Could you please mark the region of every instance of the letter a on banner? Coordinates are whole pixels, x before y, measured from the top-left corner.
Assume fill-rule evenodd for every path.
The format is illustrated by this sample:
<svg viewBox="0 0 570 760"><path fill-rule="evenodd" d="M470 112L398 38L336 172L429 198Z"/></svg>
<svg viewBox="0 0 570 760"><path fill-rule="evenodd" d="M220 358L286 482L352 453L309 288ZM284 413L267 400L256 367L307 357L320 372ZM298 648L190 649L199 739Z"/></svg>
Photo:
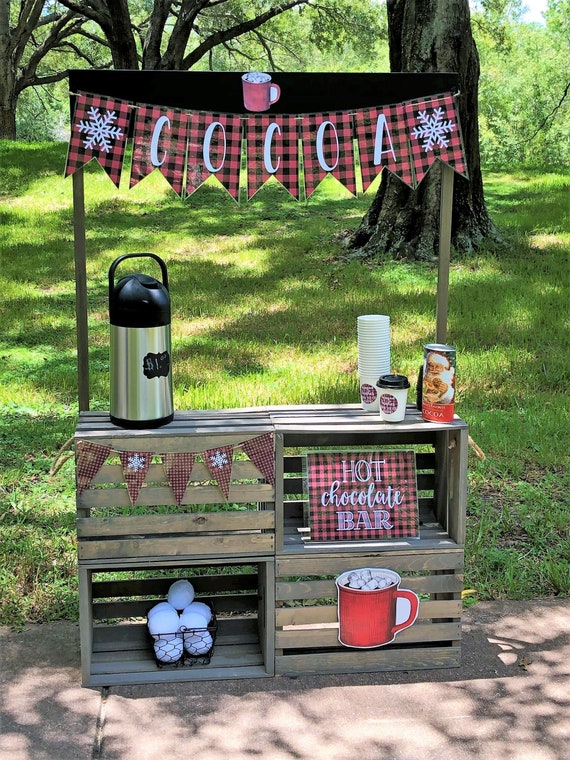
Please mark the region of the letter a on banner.
<svg viewBox="0 0 570 760"><path fill-rule="evenodd" d="M65 172L65 176L69 176L82 166L95 158L106 172L115 185L119 187L129 123L131 106L130 102L117 100L96 95L78 94L71 126L71 134Z"/></svg>
<svg viewBox="0 0 570 760"><path fill-rule="evenodd" d="M237 202L239 198L239 182L241 162L241 119L236 115L203 113L191 113L188 149L186 193L190 196L209 176L214 175Z"/></svg>
<svg viewBox="0 0 570 760"><path fill-rule="evenodd" d="M355 196L356 187L352 138L353 140L352 118L350 113L328 113L330 114L308 115L302 118L302 129L304 168L306 197L308 198L327 174L332 174L336 178Z"/></svg>
<svg viewBox="0 0 570 760"><path fill-rule="evenodd" d="M299 200L299 171L297 125L297 120L295 116L283 115L269 116L249 116L246 125L248 180L248 199L250 199L267 180L273 176L282 184L295 199Z"/></svg>
<svg viewBox="0 0 570 760"><path fill-rule="evenodd" d="M431 166L438 158L451 166L461 175L467 176L466 160L464 155L458 114L456 110L454 98L451 93L408 102L405 106L408 135L410 141L416 181L419 184Z"/></svg>
<svg viewBox="0 0 570 760"><path fill-rule="evenodd" d="M131 188L157 168L161 172L178 196L182 198L186 153L186 143L189 118L187 113L175 110L149 106L140 106L136 113L133 141L134 145L130 181Z"/></svg>
<svg viewBox="0 0 570 760"><path fill-rule="evenodd" d="M387 169L398 176L406 184L413 186L414 182L408 139L407 138L404 109L400 104L381 108L373 108L358 110L355 114L355 128L359 152L363 187L365 192L383 168Z"/></svg>

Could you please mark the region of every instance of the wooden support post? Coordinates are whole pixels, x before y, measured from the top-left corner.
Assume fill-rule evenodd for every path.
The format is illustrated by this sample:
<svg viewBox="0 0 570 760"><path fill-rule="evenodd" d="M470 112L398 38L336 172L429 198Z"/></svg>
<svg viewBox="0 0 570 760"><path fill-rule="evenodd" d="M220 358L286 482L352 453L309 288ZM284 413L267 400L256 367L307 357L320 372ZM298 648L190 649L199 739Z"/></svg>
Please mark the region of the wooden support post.
<svg viewBox="0 0 570 760"><path fill-rule="evenodd" d="M436 342L442 344L447 343L447 324L449 279L452 219L454 171L449 165L442 163L441 176L440 219L439 262L437 296L436 327Z"/></svg>
<svg viewBox="0 0 570 760"><path fill-rule="evenodd" d="M83 169L80 169L73 174L73 208L76 302L77 359L78 377L78 391L79 411L85 411L89 410L90 395L89 390L89 360L88 337L88 315L87 292L85 219L84 200L84 184Z"/></svg>

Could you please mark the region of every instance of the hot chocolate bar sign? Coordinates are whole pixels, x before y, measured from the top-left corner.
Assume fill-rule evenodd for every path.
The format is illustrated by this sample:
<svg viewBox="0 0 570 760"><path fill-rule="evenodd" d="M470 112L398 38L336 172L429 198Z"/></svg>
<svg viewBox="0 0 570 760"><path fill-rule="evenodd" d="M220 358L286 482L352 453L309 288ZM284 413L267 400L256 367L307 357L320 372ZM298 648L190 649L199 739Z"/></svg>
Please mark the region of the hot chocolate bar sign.
<svg viewBox="0 0 570 760"><path fill-rule="evenodd" d="M189 196L211 176L215 176L234 199L239 200L243 137L247 162L247 194L248 200L272 177L279 181L294 198L309 197L329 173L353 194L357 192L356 167L360 170L363 192L367 189L382 169L386 168L411 187L416 187L438 158L466 176L466 164L455 100L450 92L391 105L317 114L267 114L281 96L280 86L264 74L243 76L244 114L210 113L134 103L97 94L79 93L76 98L66 170L66 177L93 159L97 160L115 184L119 186L131 121L133 140L130 188L157 169L181 198Z"/></svg>

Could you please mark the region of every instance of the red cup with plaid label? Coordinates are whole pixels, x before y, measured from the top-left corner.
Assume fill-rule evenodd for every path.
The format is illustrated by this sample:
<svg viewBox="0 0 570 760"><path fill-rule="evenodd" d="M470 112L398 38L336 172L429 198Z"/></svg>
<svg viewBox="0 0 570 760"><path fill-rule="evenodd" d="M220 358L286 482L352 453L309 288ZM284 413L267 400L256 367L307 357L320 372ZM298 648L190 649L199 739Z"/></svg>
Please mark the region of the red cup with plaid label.
<svg viewBox="0 0 570 760"><path fill-rule="evenodd" d="M271 105L279 100L280 94L280 87L271 81L271 75L261 72L250 72L242 75L244 106L248 111L259 112L267 111Z"/></svg>
<svg viewBox="0 0 570 760"><path fill-rule="evenodd" d="M412 625L417 618L419 607L419 598L414 592L400 588L401 577L395 572L384 568L362 568L343 572L336 580L338 595L339 642L345 646L356 648L375 648L391 643L399 632Z"/></svg>
<svg viewBox="0 0 570 760"><path fill-rule="evenodd" d="M408 392L410 385L407 376L387 374L380 377L376 384L378 390L379 402L379 410L381 419L387 422L398 422L403 420L405 415Z"/></svg>

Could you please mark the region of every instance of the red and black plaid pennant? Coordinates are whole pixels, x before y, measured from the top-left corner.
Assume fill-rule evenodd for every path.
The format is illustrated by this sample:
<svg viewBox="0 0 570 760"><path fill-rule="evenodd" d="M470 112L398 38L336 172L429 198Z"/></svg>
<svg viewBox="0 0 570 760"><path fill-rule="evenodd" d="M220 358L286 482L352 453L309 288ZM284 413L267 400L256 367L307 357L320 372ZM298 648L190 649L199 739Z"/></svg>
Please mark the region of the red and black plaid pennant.
<svg viewBox="0 0 570 760"><path fill-rule="evenodd" d="M178 196L182 197L186 156L186 145L189 117L187 113L181 111L151 106L142 106L137 109L135 121L133 144L133 158L131 168L130 184L131 188L155 169L159 169Z"/></svg>
<svg viewBox="0 0 570 760"><path fill-rule="evenodd" d="M78 441L76 449L76 463L77 491L79 496L88 487L93 479L98 473L108 456L111 450L111 446L97 444L87 441Z"/></svg>
<svg viewBox="0 0 570 760"><path fill-rule="evenodd" d="M230 487L232 467L233 463L233 445L228 445L211 449L203 452L202 457L212 477L216 481L226 500L228 499Z"/></svg>
<svg viewBox="0 0 570 760"><path fill-rule="evenodd" d="M133 504L137 501L138 496L143 484L149 469L153 455L151 452L124 451L126 452L118 452L121 462L126 484L130 499Z"/></svg>
<svg viewBox="0 0 570 760"><path fill-rule="evenodd" d="M455 102L452 93L407 102L405 105L405 117L415 174L416 184L420 183L430 167L438 158L451 166L460 174L467 176L466 160L464 154L458 113L455 107Z"/></svg>
<svg viewBox="0 0 570 760"><path fill-rule="evenodd" d="M329 113L303 116L301 122L303 149L305 190L307 199L327 174L331 174L345 186L352 194L356 194L356 184L354 163L352 115L348 113Z"/></svg>
<svg viewBox="0 0 570 760"><path fill-rule="evenodd" d="M402 181L411 186L413 185L413 175L404 117L402 108L396 105L379 108L371 108L359 110L355 114L355 129L360 158L360 163L363 187L365 192L379 173L384 168L399 176Z"/></svg>
<svg viewBox="0 0 570 760"><path fill-rule="evenodd" d="M247 151L248 200L252 197L263 184L271 177L275 177L288 191L294 198L299 199L299 161L296 117L279 115L275 116L248 116L246 129Z"/></svg>
<svg viewBox="0 0 570 760"><path fill-rule="evenodd" d="M235 200L239 200L239 183L241 163L241 143L242 131L241 120L239 116L227 114L190 113L190 122L188 150L186 191L189 196L212 174L217 178Z"/></svg>
<svg viewBox="0 0 570 760"><path fill-rule="evenodd" d="M419 519L414 451L395 450L383 452L307 452L307 474L311 541L360 540L410 538L419 536Z"/></svg>
<svg viewBox="0 0 570 760"><path fill-rule="evenodd" d="M82 166L95 158L106 172L117 187L119 186L128 131L131 109L131 104L126 101L116 100L98 95L78 94L71 126L71 134L65 172L65 176L69 176Z"/></svg>
<svg viewBox="0 0 570 760"><path fill-rule="evenodd" d="M182 502L186 488L190 479L191 474L197 454L190 452L183 453L169 453L161 454L161 457L167 478L175 497L176 504L180 506Z"/></svg>
<svg viewBox="0 0 570 760"><path fill-rule="evenodd" d="M269 483L275 485L275 466L274 443L274 437L273 433L267 433L244 442L240 445L243 450Z"/></svg>

